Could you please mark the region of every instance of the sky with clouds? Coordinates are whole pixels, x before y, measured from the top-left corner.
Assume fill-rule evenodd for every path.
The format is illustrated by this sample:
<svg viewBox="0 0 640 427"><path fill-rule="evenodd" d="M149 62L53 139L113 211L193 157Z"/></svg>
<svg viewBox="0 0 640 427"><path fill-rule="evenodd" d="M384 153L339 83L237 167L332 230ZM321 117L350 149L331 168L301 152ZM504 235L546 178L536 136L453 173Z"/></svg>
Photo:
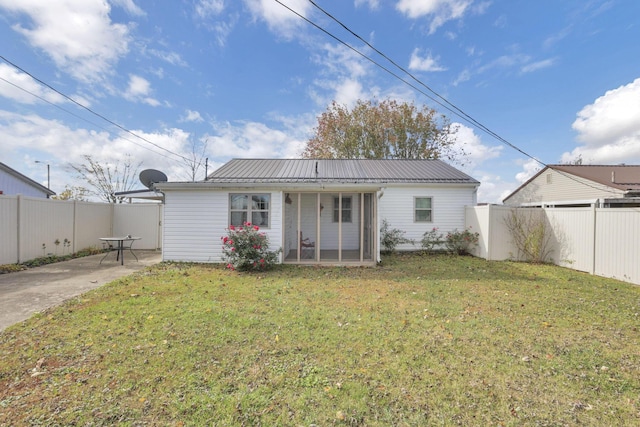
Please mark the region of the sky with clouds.
<svg viewBox="0 0 640 427"><path fill-rule="evenodd" d="M118 162L129 156L147 168L163 170L172 181L190 179L184 158L193 153L193 147L205 142L210 172L233 157L268 158L298 157L313 132L318 117L333 100L350 107L359 100L394 99L429 106L446 115L457 129L457 142L467 155L463 163L454 165L481 181L478 201L498 203L545 164L568 163L580 157L585 164L640 164L640 3L636 0L385 0L185 0L178 2L148 2L140 0L0 0L0 147L0 161L46 185L45 161L51 165L51 189L59 193L68 185L77 185L68 164L81 162L83 154L105 163ZM440 95L521 152L432 101Z"/></svg>

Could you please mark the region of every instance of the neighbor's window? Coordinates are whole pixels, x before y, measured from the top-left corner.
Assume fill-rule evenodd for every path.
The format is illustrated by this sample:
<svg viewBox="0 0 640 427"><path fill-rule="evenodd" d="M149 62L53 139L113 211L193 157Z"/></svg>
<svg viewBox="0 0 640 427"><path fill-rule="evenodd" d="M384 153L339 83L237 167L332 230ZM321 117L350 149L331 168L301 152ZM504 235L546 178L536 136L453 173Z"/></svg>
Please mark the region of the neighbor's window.
<svg viewBox="0 0 640 427"><path fill-rule="evenodd" d="M342 196L342 222L352 222L352 196ZM339 204L340 200L339 197L334 197L333 218L333 222L339 222L340 212L340 208Z"/></svg>
<svg viewBox="0 0 640 427"><path fill-rule="evenodd" d="M432 197L416 197L414 200L414 222L432 222Z"/></svg>
<svg viewBox="0 0 640 427"><path fill-rule="evenodd" d="M255 225L265 228L269 228L270 198L270 194L230 194L230 224L236 226L241 226L246 222L250 222Z"/></svg>

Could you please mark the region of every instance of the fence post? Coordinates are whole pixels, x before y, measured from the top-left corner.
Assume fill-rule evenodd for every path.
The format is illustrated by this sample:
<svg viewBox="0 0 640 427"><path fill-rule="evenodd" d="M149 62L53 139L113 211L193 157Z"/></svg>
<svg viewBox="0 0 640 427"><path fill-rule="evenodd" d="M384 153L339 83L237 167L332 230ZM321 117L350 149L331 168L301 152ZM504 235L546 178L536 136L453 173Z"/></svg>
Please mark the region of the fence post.
<svg viewBox="0 0 640 427"><path fill-rule="evenodd" d="M77 200L73 200L73 223L72 232L71 253L75 253L76 251L77 226Z"/></svg>

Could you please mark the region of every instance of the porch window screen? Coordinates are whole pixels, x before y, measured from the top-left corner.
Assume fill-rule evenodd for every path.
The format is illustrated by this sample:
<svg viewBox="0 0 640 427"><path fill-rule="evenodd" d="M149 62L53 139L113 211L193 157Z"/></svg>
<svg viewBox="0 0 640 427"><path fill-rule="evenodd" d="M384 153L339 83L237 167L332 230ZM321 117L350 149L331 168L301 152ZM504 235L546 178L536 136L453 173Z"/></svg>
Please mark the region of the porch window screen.
<svg viewBox="0 0 640 427"><path fill-rule="evenodd" d="M230 194L230 224L236 226L241 226L248 221L255 225L265 228L269 228L270 204L270 194Z"/></svg>
<svg viewBox="0 0 640 427"><path fill-rule="evenodd" d="M432 222L432 197L416 197L414 200L414 222Z"/></svg>
<svg viewBox="0 0 640 427"><path fill-rule="evenodd" d="M348 222L348 223L352 222L352 196L342 196L342 222ZM339 197L334 197L333 218L333 222L339 222Z"/></svg>

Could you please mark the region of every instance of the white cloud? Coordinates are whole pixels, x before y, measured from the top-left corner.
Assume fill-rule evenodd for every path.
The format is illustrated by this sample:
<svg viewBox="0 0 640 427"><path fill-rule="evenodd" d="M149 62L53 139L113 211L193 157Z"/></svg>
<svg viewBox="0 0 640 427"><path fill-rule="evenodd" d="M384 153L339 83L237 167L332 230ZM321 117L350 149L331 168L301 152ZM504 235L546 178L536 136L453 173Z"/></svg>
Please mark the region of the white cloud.
<svg viewBox="0 0 640 427"><path fill-rule="evenodd" d="M379 0L355 0L355 5L356 7L360 7L362 5L367 5L370 9L375 10L379 8Z"/></svg>
<svg viewBox="0 0 640 427"><path fill-rule="evenodd" d="M209 151L216 154L216 158L294 158L299 156L306 141L295 137L291 133L271 128L262 123L254 122L240 122L234 125L228 122L216 125L216 135L207 137L209 144Z"/></svg>
<svg viewBox="0 0 640 427"><path fill-rule="evenodd" d="M57 192L62 191L66 185L83 185L83 182L77 182L69 167L69 163L81 163L85 154L102 163L115 162L130 156L134 163L142 162L142 169L153 168L165 172L171 180L183 180L188 173L185 163L179 158L143 140L150 141L168 150L188 157L191 150L191 135L186 131L176 128L168 128L155 132L147 133L140 130L132 130L140 139L128 134L119 134L80 128L73 129L56 120L46 119L36 115L22 115L6 111L0 110L0 139L3 143L3 148L8 155L2 160L19 169L26 169L22 164L38 173L39 169L32 164L34 159L47 159L51 165L51 173L52 189Z"/></svg>
<svg viewBox="0 0 640 427"><path fill-rule="evenodd" d="M429 33L432 34L441 26L449 20L461 19L470 10L469 6L473 3L473 0L401 0L396 4L396 8L410 18L415 19L427 16L431 19ZM481 12L482 8L477 11Z"/></svg>
<svg viewBox="0 0 640 427"><path fill-rule="evenodd" d="M127 89L124 94L125 99L134 102L141 102L152 106L156 106L160 105L160 102L149 96L151 89L149 81L137 75L130 75Z"/></svg>
<svg viewBox="0 0 640 427"><path fill-rule="evenodd" d="M181 117L180 120L182 122L203 122L204 120L201 115L198 111L186 110L186 115Z"/></svg>
<svg viewBox="0 0 640 427"><path fill-rule="evenodd" d="M522 73L528 73L537 71L546 68L550 67L554 65L556 61L553 57L549 59L547 59L527 64L522 67L521 70Z"/></svg>
<svg viewBox="0 0 640 427"><path fill-rule="evenodd" d="M523 171L516 174L516 179L519 184L522 184L535 175L542 168L541 163L533 159L529 159L525 161L520 161L521 165L522 165Z"/></svg>
<svg viewBox="0 0 640 427"><path fill-rule="evenodd" d="M42 101L38 97L55 104L63 103L65 100L62 96L46 88L37 82L27 74L23 73L8 65L1 63L0 68L0 82L0 95L25 104L34 104Z"/></svg>
<svg viewBox="0 0 640 427"><path fill-rule="evenodd" d="M129 14L137 16L145 16L146 14L142 9L135 4L133 0L110 0L112 4L119 6L126 10Z"/></svg>
<svg viewBox="0 0 640 427"><path fill-rule="evenodd" d="M574 130L578 132L578 139L582 144L569 153L564 153L561 158L564 163L581 156L585 163L601 164L628 163L640 163L640 77L630 83L607 92L592 103L586 106L577 114L578 118L574 122L572 126Z"/></svg>
<svg viewBox="0 0 640 427"><path fill-rule="evenodd" d="M224 0L198 0L195 5L195 12L200 18L205 19L213 15L219 15L224 9Z"/></svg>
<svg viewBox="0 0 640 427"><path fill-rule="evenodd" d="M291 38L295 36L298 29L305 24L303 20L291 11L292 10L301 15L306 17L312 5L307 0L283 0L281 1L286 7L272 0L243 0L255 19L262 20L266 22L271 31L285 38Z"/></svg>
<svg viewBox="0 0 640 427"><path fill-rule="evenodd" d="M108 2L100 0L78 0L56 1L26 0L0 0L0 7L15 14L28 16L28 22L17 22L12 25L13 29L25 36L31 45L41 50L51 57L57 66L81 81L88 82L100 81L112 72L112 66L128 52L128 45L130 38L128 26L111 22L109 15L110 9Z"/></svg>
<svg viewBox="0 0 640 427"><path fill-rule="evenodd" d="M430 72L445 71L446 69L438 64L439 58L433 58L430 52L427 53L426 57L420 57L420 50L417 48L412 51L409 65L409 69L419 71Z"/></svg>
<svg viewBox="0 0 640 427"><path fill-rule="evenodd" d="M476 135L473 129L462 124L458 123L452 123L451 126L455 133L456 140L455 145L456 149L460 154L465 153L461 160L464 164L458 167L469 174L473 174L476 168L483 164L487 160L499 157L503 150L503 146L489 146L483 144L480 137Z"/></svg>

